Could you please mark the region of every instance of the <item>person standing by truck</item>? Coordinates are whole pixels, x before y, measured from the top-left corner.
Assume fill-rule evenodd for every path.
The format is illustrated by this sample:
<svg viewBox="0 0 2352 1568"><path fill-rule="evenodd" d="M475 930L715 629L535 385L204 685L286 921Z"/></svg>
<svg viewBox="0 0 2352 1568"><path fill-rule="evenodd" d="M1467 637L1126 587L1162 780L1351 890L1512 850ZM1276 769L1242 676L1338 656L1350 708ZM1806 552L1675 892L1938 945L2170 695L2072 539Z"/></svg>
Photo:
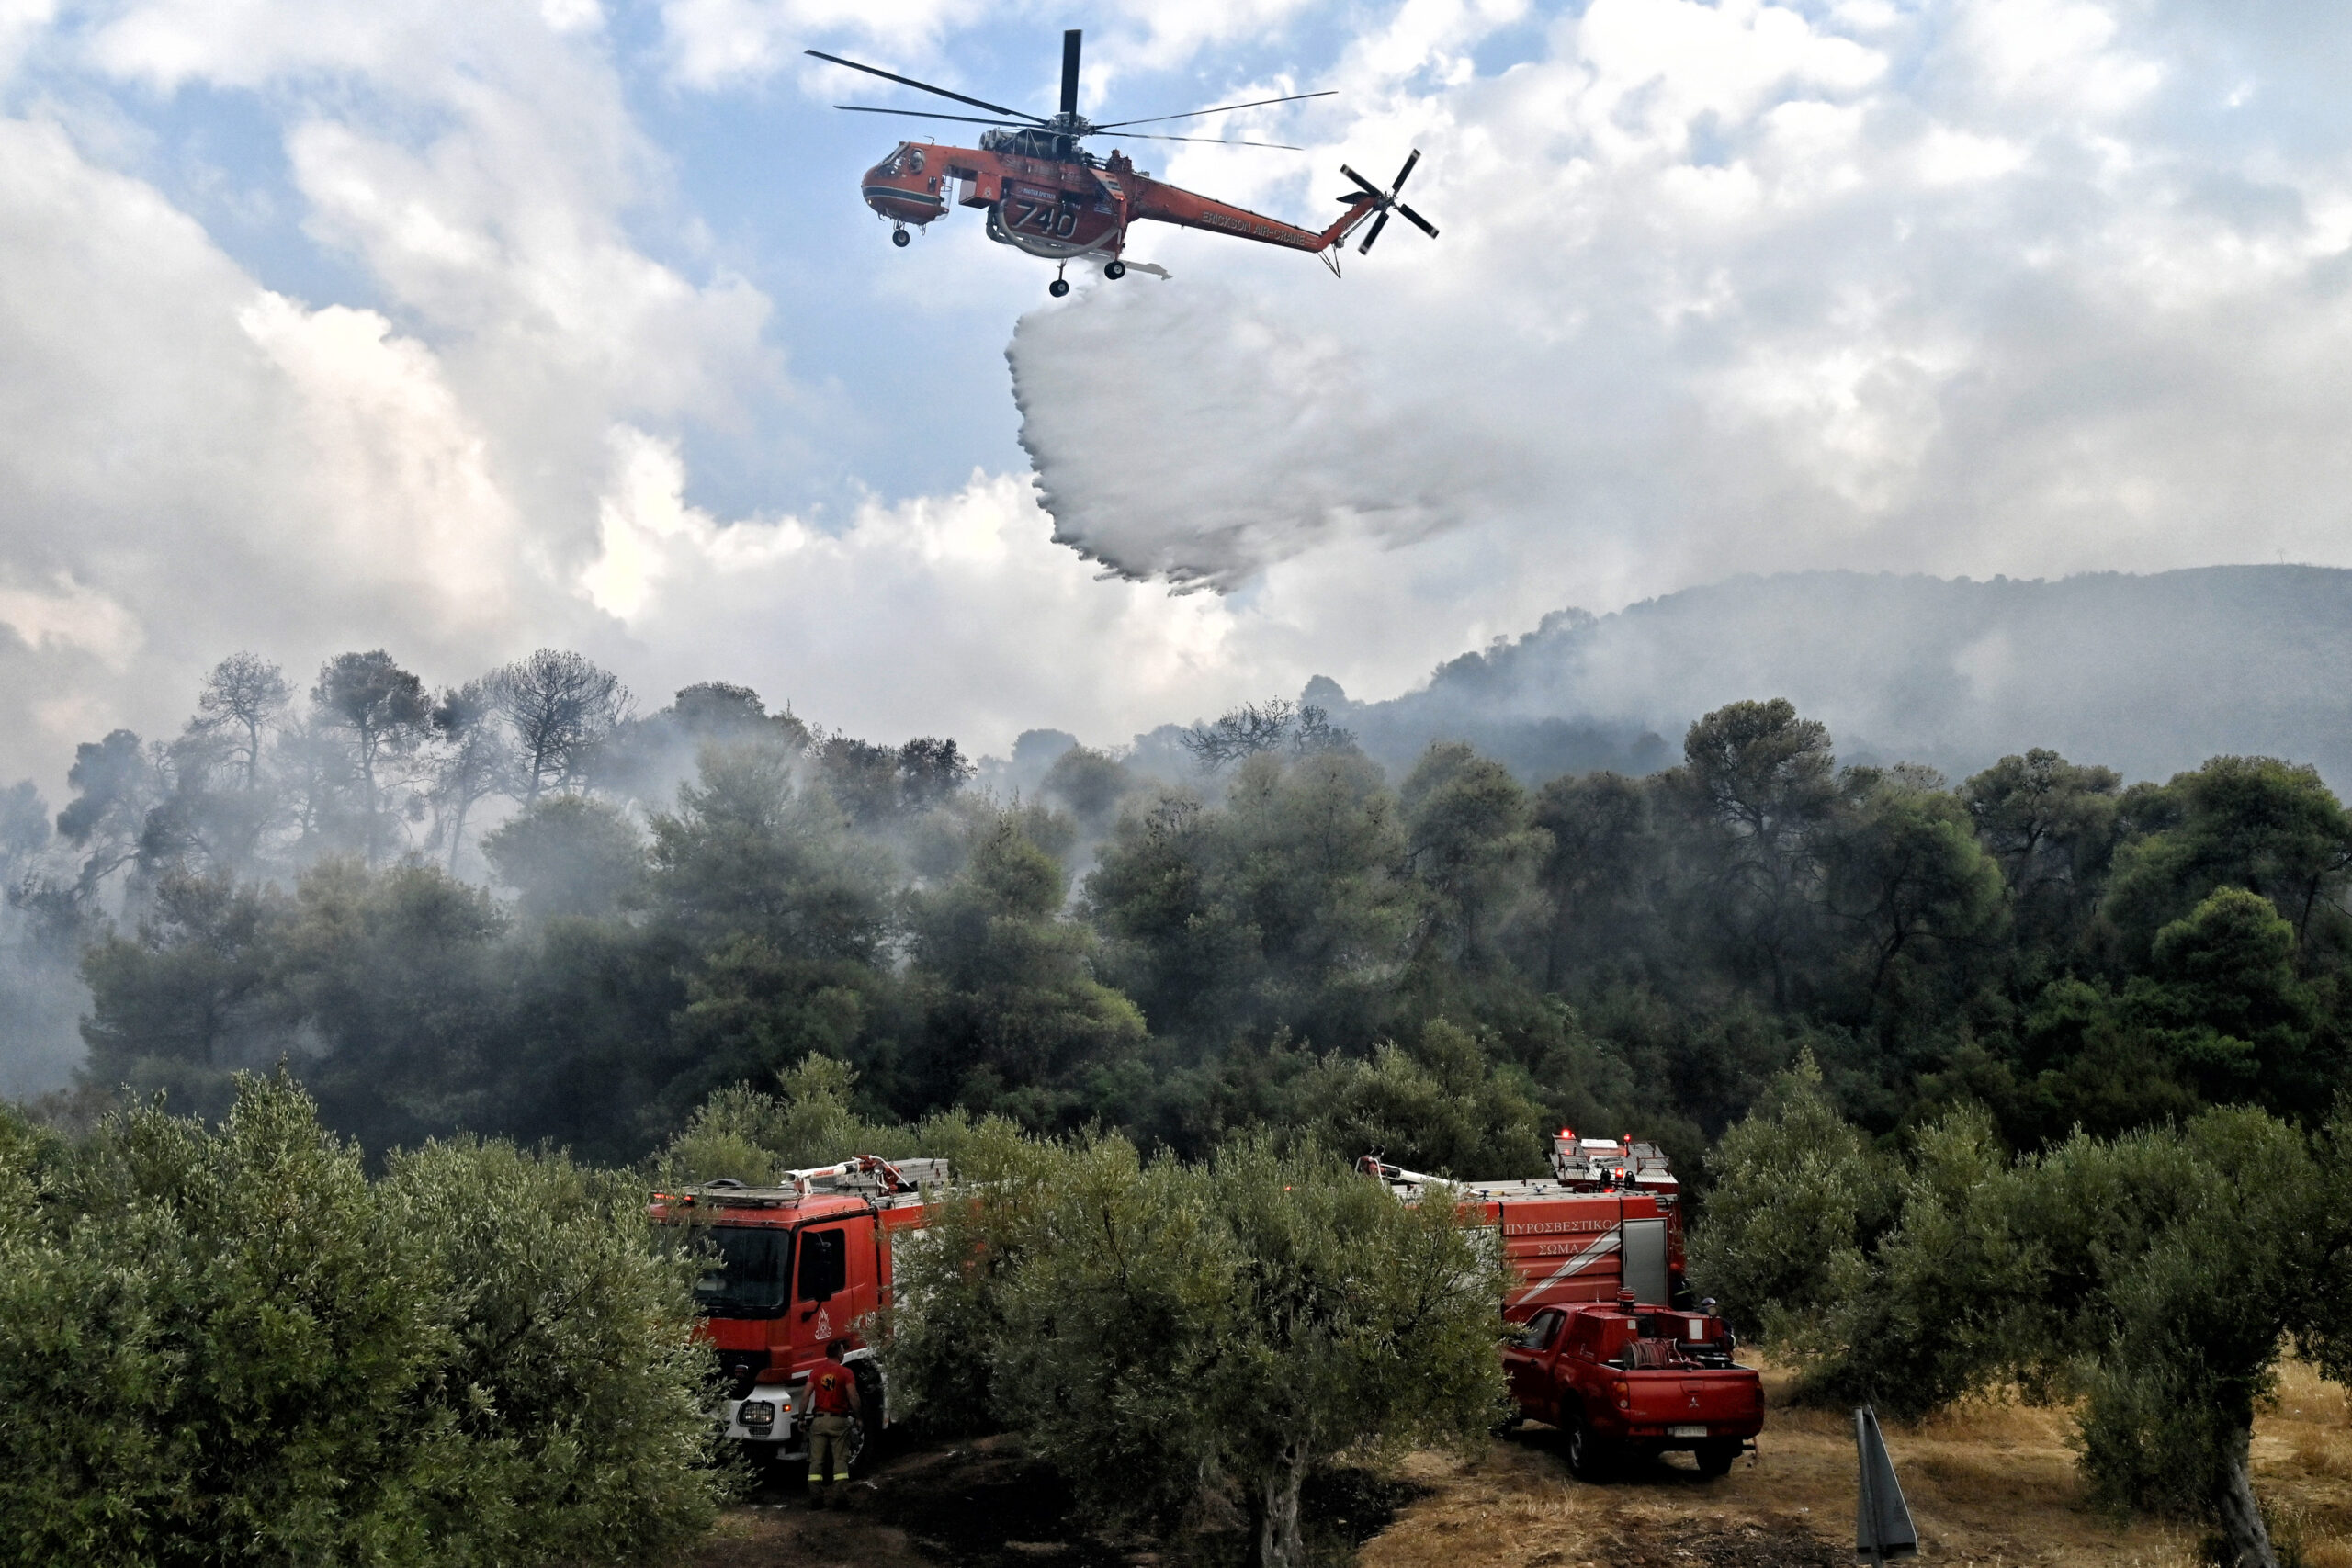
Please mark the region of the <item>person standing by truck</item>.
<svg viewBox="0 0 2352 1568"><path fill-rule="evenodd" d="M838 1340L827 1346L824 1357L808 1372L811 1416L808 1430L808 1486L812 1507L824 1508L829 1495L838 1494L849 1480L852 1425L860 1412L861 1401L855 1377L840 1359L847 1342Z"/></svg>

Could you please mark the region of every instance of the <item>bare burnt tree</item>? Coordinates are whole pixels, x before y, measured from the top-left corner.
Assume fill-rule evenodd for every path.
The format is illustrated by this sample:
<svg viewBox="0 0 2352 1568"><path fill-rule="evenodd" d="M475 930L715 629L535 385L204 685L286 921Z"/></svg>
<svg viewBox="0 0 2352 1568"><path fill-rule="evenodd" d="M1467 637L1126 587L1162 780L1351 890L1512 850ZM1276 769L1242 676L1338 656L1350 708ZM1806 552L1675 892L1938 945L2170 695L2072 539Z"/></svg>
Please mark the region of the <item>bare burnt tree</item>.
<svg viewBox="0 0 2352 1568"><path fill-rule="evenodd" d="M1260 704L1246 704L1229 710L1216 720L1194 725L1178 734L1178 742L1204 772L1213 773L1252 755L1282 746L1301 717L1296 705L1280 698Z"/></svg>
<svg viewBox="0 0 2352 1568"><path fill-rule="evenodd" d="M571 788L581 782L591 753L626 716L632 699L616 677L579 654L569 650L541 649L502 669L492 679L495 705L513 732L516 782L522 800L527 805L550 789Z"/></svg>
<svg viewBox="0 0 2352 1568"><path fill-rule="evenodd" d="M1290 738L1291 750L1302 756L1329 751L1345 751L1357 746L1355 732L1333 724L1327 709L1316 705L1303 704L1296 709L1295 721Z"/></svg>
<svg viewBox="0 0 2352 1568"><path fill-rule="evenodd" d="M513 773L514 754L494 724L498 710L493 678L484 678L442 691L430 716L435 744L433 772L433 800L437 816L436 831L447 839L449 872L457 874L468 815L481 799L509 786Z"/></svg>
<svg viewBox="0 0 2352 1568"><path fill-rule="evenodd" d="M230 755L243 773L242 788L250 793L258 787L264 732L290 701L290 690L279 666L248 651L239 651L222 660L207 678L198 702L201 716L190 728L223 732L230 741Z"/></svg>
<svg viewBox="0 0 2352 1568"><path fill-rule="evenodd" d="M421 679L398 666L384 649L342 654L323 664L311 694L317 728L340 738L360 791L361 846L370 863L377 859L390 822L384 809L383 772L388 765L413 756L428 731L432 705Z"/></svg>

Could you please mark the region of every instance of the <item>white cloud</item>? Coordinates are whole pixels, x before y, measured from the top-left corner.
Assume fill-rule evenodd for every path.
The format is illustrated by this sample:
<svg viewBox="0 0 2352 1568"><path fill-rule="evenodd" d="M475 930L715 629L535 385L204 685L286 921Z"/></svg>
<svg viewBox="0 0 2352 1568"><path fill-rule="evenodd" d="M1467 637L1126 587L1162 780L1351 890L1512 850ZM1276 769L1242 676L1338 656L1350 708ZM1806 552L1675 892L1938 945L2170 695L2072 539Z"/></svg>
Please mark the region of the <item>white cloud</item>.
<svg viewBox="0 0 2352 1568"><path fill-rule="evenodd" d="M639 647L635 662L662 688L715 677L745 682L815 720L894 739L920 732L957 734L970 746L1003 748L1020 730L1050 722L1114 741L1199 701L1258 696L1259 671L1235 654L1242 621L1234 605L1132 584L1104 584L1078 558L1055 545L1025 479L976 474L959 492L888 507L870 503L838 535L814 530L793 519L723 523L683 501L684 469L673 446L625 427L613 435L613 467L601 517L602 551L583 575L586 591L624 622Z"/></svg>
<svg viewBox="0 0 2352 1568"><path fill-rule="evenodd" d="M54 126L0 119L0 618L17 634L0 643L0 770L51 776L74 742L122 723L152 733L177 727L205 666L237 646L266 645L295 666L342 648L386 643L430 667L469 670L509 655L532 629L594 619L533 561L537 547L489 471L484 441L428 349L372 313L334 307L313 311L261 288L146 185L87 164Z"/></svg>

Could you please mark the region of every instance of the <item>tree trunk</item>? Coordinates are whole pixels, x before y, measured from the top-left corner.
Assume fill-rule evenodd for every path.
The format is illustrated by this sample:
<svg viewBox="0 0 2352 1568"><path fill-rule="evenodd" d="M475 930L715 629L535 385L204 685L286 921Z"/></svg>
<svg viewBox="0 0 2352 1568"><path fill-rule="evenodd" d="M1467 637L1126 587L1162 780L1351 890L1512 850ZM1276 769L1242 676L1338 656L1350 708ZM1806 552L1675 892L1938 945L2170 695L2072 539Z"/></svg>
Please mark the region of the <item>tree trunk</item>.
<svg viewBox="0 0 2352 1568"><path fill-rule="evenodd" d="M1299 1568L1305 1558L1300 1521L1300 1499L1309 1458L1303 1443L1287 1448L1274 1468L1263 1479L1259 1542L1259 1568Z"/></svg>
<svg viewBox="0 0 2352 1568"><path fill-rule="evenodd" d="M461 791L458 808L452 824L451 843L448 871L452 878L458 877L458 859L461 849L465 823L472 799Z"/></svg>
<svg viewBox="0 0 2352 1568"><path fill-rule="evenodd" d="M2235 1434L2216 1503L2224 1548L2224 1562L2231 1568L2278 1568L2278 1563L2259 1506L2251 1487L2248 1462L2250 1427Z"/></svg>

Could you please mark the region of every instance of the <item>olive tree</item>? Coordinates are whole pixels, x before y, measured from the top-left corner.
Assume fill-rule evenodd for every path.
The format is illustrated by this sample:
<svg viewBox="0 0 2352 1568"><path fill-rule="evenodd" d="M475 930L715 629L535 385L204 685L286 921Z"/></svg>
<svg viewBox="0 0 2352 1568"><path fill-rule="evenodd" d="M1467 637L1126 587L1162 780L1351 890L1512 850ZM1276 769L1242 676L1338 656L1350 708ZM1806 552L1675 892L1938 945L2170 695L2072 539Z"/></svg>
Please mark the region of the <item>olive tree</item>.
<svg viewBox="0 0 2352 1568"><path fill-rule="evenodd" d="M1303 1561L1300 1494L1312 1470L1347 1455L1380 1456L1412 1443L1473 1444L1498 1414L1501 1271L1489 1246L1442 1193L1409 1208L1328 1154L1283 1152L1266 1141L1242 1140L1203 1167L1141 1158L1125 1141L1102 1136L1058 1145L1001 1136L967 1152L975 1201L952 1207L899 1264L907 1301L890 1342L895 1371L936 1410L999 1418L1064 1472L1097 1517L1166 1526L1220 1496L1248 1513L1261 1564L1288 1568Z"/></svg>
<svg viewBox="0 0 2352 1568"><path fill-rule="evenodd" d="M2044 1154L2011 1161L1998 1146L1984 1112L1968 1107L1917 1134L1905 1156L1877 1161L1801 1078L1776 1090L1777 1104L1727 1135L1706 1224L1693 1239L1693 1267L1706 1288L1745 1287L1748 1319L1771 1325L1804 1363L1804 1392L1826 1400L1870 1399L1913 1415L2006 1381L2032 1396L2075 1402L2082 1469L2095 1494L2114 1504L2202 1520L2213 1526L2231 1568L2277 1568L2247 1465L2254 1416L2273 1390L2279 1356L2300 1338L2330 1378L2352 1375L2352 1321L2341 1305L2352 1282L2351 1123L2340 1117L2315 1138L2256 1109L2225 1109L2107 1140L2079 1133Z"/></svg>
<svg viewBox="0 0 2352 1568"><path fill-rule="evenodd" d="M310 1100L285 1078L247 1079L218 1128L150 1106L118 1111L79 1145L35 1133L0 1110L0 1564L633 1564L677 1548L710 1520L720 1488L703 1409L713 1367L694 1336L689 1259L654 1247L635 1181L495 1144L428 1145L371 1180L357 1149L322 1132Z"/></svg>

